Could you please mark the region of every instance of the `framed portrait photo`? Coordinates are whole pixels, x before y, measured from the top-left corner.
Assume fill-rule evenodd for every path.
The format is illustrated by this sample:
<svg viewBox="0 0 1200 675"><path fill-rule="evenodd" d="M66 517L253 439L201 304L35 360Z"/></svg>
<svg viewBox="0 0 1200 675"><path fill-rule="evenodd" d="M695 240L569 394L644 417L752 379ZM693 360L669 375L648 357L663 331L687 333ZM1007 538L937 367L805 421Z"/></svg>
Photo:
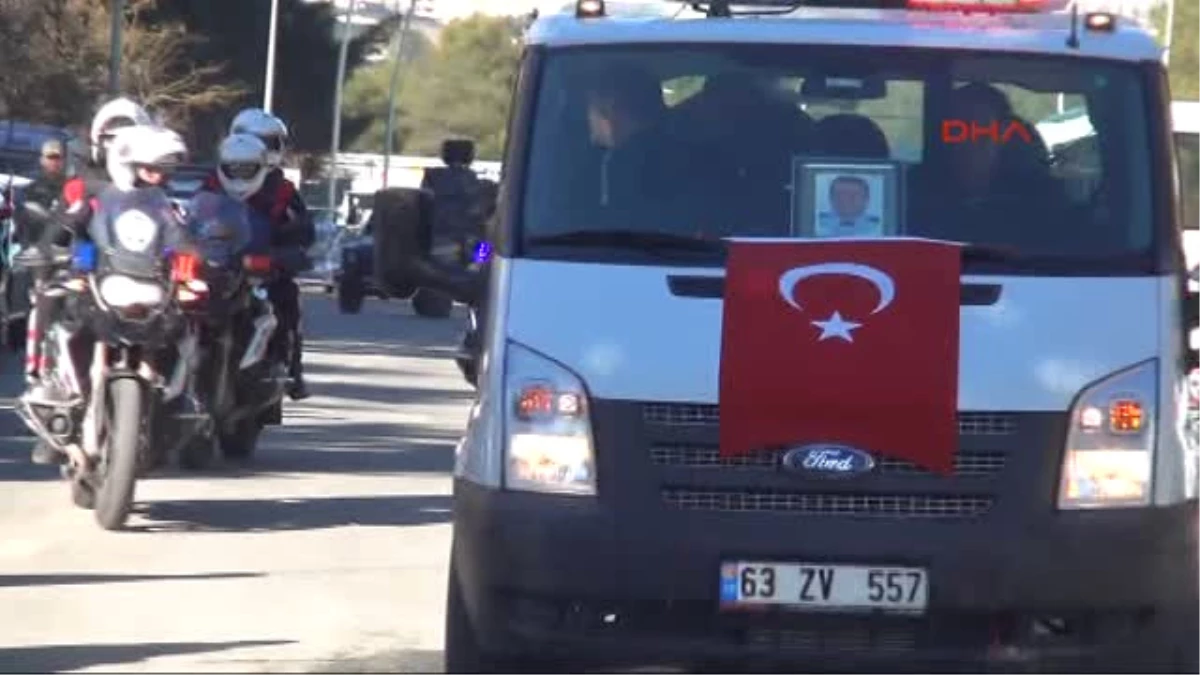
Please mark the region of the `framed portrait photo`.
<svg viewBox="0 0 1200 675"><path fill-rule="evenodd" d="M793 164L792 236L807 238L855 238L896 236L899 232L899 165L888 162L836 163L796 159Z"/></svg>

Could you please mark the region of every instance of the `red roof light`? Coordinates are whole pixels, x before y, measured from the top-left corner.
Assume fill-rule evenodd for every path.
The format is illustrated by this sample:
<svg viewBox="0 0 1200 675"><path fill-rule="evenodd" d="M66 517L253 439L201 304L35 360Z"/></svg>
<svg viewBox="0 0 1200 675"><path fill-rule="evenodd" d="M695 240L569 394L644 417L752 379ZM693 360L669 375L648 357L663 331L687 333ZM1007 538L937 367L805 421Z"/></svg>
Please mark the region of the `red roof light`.
<svg viewBox="0 0 1200 675"><path fill-rule="evenodd" d="M908 9L923 11L977 13L1038 13L1047 9L1045 0L907 0Z"/></svg>

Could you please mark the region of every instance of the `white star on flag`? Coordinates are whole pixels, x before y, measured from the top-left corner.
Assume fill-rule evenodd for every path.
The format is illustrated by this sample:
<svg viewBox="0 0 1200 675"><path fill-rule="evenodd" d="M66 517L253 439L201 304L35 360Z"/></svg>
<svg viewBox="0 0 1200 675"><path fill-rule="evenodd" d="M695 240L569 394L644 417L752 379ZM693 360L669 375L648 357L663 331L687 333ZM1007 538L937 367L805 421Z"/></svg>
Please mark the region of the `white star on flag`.
<svg viewBox="0 0 1200 675"><path fill-rule="evenodd" d="M814 321L810 323L815 326L821 329L821 333L817 341L823 341L827 339L836 338L852 343L851 331L861 326L862 324L845 320L838 311L834 311L829 319L822 321Z"/></svg>

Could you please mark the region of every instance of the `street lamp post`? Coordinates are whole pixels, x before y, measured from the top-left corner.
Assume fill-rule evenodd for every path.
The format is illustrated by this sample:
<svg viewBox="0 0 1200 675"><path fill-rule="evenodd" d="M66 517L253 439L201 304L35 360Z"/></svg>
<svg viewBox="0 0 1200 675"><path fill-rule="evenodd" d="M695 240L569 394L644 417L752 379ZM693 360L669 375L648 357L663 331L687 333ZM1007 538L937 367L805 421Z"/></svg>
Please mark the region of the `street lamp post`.
<svg viewBox="0 0 1200 675"><path fill-rule="evenodd" d="M410 0L409 8L404 16L396 42L393 66L389 91L387 119L385 129L383 179L383 188L389 187L389 177L391 154L393 150L394 142L396 99L402 69L405 40L416 8L417 0ZM397 0L397 12L401 1Z"/></svg>
<svg viewBox="0 0 1200 675"><path fill-rule="evenodd" d="M277 42L278 16L279 10L279 0L271 0L271 10L269 26L268 47L264 91L263 109L268 113L272 112Z"/></svg>
<svg viewBox="0 0 1200 675"><path fill-rule="evenodd" d="M122 47L125 0L110 0L110 43L109 76L108 88L111 97L117 97L120 93L120 72Z"/></svg>
<svg viewBox="0 0 1200 675"><path fill-rule="evenodd" d="M328 193L328 207L332 213L336 207L336 200L337 174L340 146L342 96L350 36L350 27L354 14L355 0L349 0L347 8L344 16L336 79L333 112L331 154L331 162Z"/></svg>

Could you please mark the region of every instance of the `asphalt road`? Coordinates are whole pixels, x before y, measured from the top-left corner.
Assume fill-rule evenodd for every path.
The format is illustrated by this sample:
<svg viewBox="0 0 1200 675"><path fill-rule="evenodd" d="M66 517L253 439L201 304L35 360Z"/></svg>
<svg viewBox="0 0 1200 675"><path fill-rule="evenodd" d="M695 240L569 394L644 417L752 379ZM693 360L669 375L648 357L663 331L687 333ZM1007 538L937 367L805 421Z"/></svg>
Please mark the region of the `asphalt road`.
<svg viewBox="0 0 1200 675"><path fill-rule="evenodd" d="M2 354L0 429L0 672L427 672L441 669L441 638L450 513L450 472L454 444L465 422L471 395L449 356L461 321L419 319L395 302L368 301L361 315L340 316L329 299L312 293L306 297L307 362L313 398L285 406L285 425L268 429L255 461L244 467L220 466L203 474L170 474L141 481L129 532L101 531L89 512L74 508L56 469L28 464L31 441L9 409L20 380L18 355Z"/></svg>

